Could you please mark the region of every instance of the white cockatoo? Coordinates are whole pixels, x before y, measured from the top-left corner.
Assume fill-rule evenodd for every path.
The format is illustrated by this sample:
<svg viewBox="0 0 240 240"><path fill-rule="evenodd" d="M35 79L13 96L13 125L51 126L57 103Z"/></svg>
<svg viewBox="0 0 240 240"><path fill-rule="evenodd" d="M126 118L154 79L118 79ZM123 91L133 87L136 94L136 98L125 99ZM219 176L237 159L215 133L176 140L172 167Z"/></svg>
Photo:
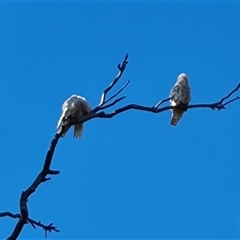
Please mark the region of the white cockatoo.
<svg viewBox="0 0 240 240"><path fill-rule="evenodd" d="M68 120L72 120L77 121L79 120L90 113L92 109L91 106L87 100L83 97L77 95L73 95L70 97L63 103L62 108L62 114L58 122L57 128L58 132L61 131L63 123L64 123ZM83 123L79 123L81 124L74 124L74 133L73 137L78 138L82 137L83 131ZM66 123L66 125L65 125L61 136L64 137L67 132L71 126L71 123Z"/></svg>
<svg viewBox="0 0 240 240"><path fill-rule="evenodd" d="M191 99L191 89L189 86L189 81L188 76L184 73L180 73L182 74L178 75L177 80L175 84L171 90L170 95L170 105L173 106L183 106L183 107L188 105ZM176 126L178 122L181 118L185 110L178 108L174 108L176 109L172 109L172 115L170 124L174 126Z"/></svg>

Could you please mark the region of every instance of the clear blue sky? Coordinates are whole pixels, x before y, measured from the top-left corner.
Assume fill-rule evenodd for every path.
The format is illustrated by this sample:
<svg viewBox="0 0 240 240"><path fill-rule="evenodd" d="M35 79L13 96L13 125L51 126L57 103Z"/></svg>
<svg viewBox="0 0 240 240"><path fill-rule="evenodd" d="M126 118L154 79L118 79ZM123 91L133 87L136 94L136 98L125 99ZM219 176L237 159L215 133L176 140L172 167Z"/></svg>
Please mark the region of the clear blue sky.
<svg viewBox="0 0 240 240"><path fill-rule="evenodd" d="M94 107L98 104L101 93L118 72L116 66L129 51L129 65L117 87L121 87L130 78L131 83L124 93L128 97L108 112L131 102L151 106L159 100L167 97L179 73L184 72L189 75L193 98L191 103L209 103L217 101L237 85L240 80L239 62L240 56L240 3L118 3L62 3L6 3L0 2L0 86L1 92L0 183L0 211L19 212L19 199L21 192L27 188L41 169L50 142L54 134L63 101L74 93L85 96ZM72 130L58 143L51 168L60 170L61 174L41 185L28 201L30 217L46 224L54 222L62 232L49 234L49 239L164 238L240 238L240 177L239 134L240 102L235 102L220 112L207 109L192 109L185 114L177 127L170 126L170 112L155 114L131 110L110 119L95 119L86 123L83 137L80 141L72 138ZM16 219L0 218L0 239L8 237L16 223ZM26 225L19 239L37 239L44 238L43 230Z"/></svg>

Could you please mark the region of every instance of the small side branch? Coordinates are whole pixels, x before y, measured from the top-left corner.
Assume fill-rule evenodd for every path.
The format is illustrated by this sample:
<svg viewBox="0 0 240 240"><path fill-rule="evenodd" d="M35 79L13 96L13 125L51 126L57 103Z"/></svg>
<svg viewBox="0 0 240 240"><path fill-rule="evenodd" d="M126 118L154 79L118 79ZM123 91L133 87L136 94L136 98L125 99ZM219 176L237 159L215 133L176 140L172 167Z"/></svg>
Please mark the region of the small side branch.
<svg viewBox="0 0 240 240"><path fill-rule="evenodd" d="M232 90L229 94L222 98L219 102L221 105L225 105L222 103L227 99L231 97L234 93L238 91L240 87L240 83L239 83L236 88ZM240 98L238 96L238 98L234 100L234 101ZM232 100L231 101L232 103ZM226 106L226 103L225 104Z"/></svg>
<svg viewBox="0 0 240 240"><path fill-rule="evenodd" d="M162 104L165 102L169 101L171 98L167 98L167 99L160 100L153 108L157 108Z"/></svg>
<svg viewBox="0 0 240 240"><path fill-rule="evenodd" d="M105 104L109 102L116 97L129 85L130 81L129 79L122 88L116 93L107 99L106 98L108 92L117 84L125 70L128 63L128 53L127 53L122 63L117 65L119 71L117 75L113 81L110 84L103 92L101 96L100 102L96 108L92 110L92 113L95 113L102 109L106 108ZM122 97L117 100L119 101L113 101L115 102L110 104L106 107L114 106L113 105L120 101L126 97Z"/></svg>
<svg viewBox="0 0 240 240"><path fill-rule="evenodd" d="M124 96L122 97L121 97L115 100L111 103L101 107L101 110L108 108L114 105L127 97Z"/></svg>
<svg viewBox="0 0 240 240"><path fill-rule="evenodd" d="M54 170L50 170L50 167L55 148L57 144L60 137L60 134L56 134L51 143L45 159L43 168L31 185L24 191L22 192L20 200L20 211L19 220L14 229L12 233L8 238L10 240L17 239L22 230L24 225L28 222L28 214L29 216L27 204L28 199L32 193L34 193L40 184L50 179L45 177L49 174L53 175L54 174L58 174L61 172ZM51 227L55 227L53 225L49 226L47 231L51 232L52 231Z"/></svg>
<svg viewBox="0 0 240 240"><path fill-rule="evenodd" d="M224 109L226 105L230 104L230 103L240 99L240 97L238 96L228 101L222 105L223 107Z"/></svg>
<svg viewBox="0 0 240 240"><path fill-rule="evenodd" d="M51 231L59 232L61 231L57 229L57 226L54 226L53 223L46 225L42 223L40 222L42 221L35 221L35 220L28 217L26 223L27 223L31 224L33 228L37 228L35 227L37 226L41 228L45 231L45 237L47 237L47 233L50 232L51 234ZM0 212L0 217L7 217L7 216L12 218L16 218L20 219L21 217L21 215L19 214L14 214L10 212L2 212L1 214Z"/></svg>
<svg viewBox="0 0 240 240"><path fill-rule="evenodd" d="M103 103L105 104L107 103L117 96L129 85L130 81L129 79L125 84L117 93L112 96L107 100Z"/></svg>

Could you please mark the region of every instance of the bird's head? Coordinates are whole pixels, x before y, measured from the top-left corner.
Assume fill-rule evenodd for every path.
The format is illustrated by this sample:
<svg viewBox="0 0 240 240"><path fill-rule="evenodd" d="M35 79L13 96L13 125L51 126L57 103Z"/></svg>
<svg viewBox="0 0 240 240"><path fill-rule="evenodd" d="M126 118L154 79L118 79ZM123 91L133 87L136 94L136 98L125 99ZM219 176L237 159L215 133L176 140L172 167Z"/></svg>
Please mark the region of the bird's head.
<svg viewBox="0 0 240 240"><path fill-rule="evenodd" d="M177 80L178 83L187 83L188 84L189 83L189 79L187 74L183 73L182 73L178 75Z"/></svg>

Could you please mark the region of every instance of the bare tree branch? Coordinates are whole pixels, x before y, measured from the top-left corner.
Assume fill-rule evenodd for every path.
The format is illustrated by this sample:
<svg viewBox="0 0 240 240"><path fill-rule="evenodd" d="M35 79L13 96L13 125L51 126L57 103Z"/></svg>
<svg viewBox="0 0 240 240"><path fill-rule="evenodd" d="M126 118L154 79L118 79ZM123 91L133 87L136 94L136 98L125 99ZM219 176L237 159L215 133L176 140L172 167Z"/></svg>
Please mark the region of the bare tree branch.
<svg viewBox="0 0 240 240"><path fill-rule="evenodd" d="M118 64L119 73L118 73L116 77L112 82L103 92L99 106L100 108L105 102L106 94L112 89L119 80L121 77L125 69L127 64L128 64L128 52L125 56L124 60L122 64Z"/></svg>
<svg viewBox="0 0 240 240"><path fill-rule="evenodd" d="M111 83L103 92L101 96L100 102L97 107L92 110L93 113L95 113L100 110L102 110L104 105L111 100L117 96L129 85L130 81L129 79L126 84L115 94L112 96L107 100L106 101L106 96L109 91L115 86L120 79L122 75L125 70L128 63L128 53L127 53L122 63L117 65L119 71L117 75L113 81ZM114 103L116 104L118 101ZM114 104L110 105L113 106ZM123 99L122 97L121 101Z"/></svg>
<svg viewBox="0 0 240 240"><path fill-rule="evenodd" d="M42 223L40 222L42 221L36 221L28 217L26 223L30 223L35 230L36 226L40 227L41 228L45 231L45 237L47 237L47 232L56 231L54 232L59 232L61 231L57 229L57 226L54 226L53 223L49 224L50 225L46 225ZM21 217L21 215L19 214L14 214L10 212L2 212L1 214L0 212L0 217L5 217L7 216L12 218L16 218L20 219Z"/></svg>
<svg viewBox="0 0 240 240"><path fill-rule="evenodd" d="M169 98L161 100L154 106L154 108L158 108L161 104L170 100L172 98Z"/></svg>
<svg viewBox="0 0 240 240"><path fill-rule="evenodd" d="M30 223L34 227L36 225L42 227L45 231L45 237L48 232L54 231L59 232L56 227L52 223L48 225L45 225L40 222L36 222L28 217L29 213L28 214L27 202L32 193L34 193L39 185L44 182L48 181L52 178L46 176L49 175L56 175L61 172L57 170L51 170L50 168L55 148L61 135L65 126L63 126L61 132L56 134L52 140L44 162L44 165L42 170L27 190L23 191L20 198L20 214L15 215L10 213L11 212L6 212L0 213L0 217L9 216L15 218L20 218L16 225L12 233L8 238L10 240L17 239L23 228L25 224ZM104 105L109 102L121 93L128 85L130 82L129 80L117 93L112 96L106 101L106 96L109 91L116 85L125 70L128 63L128 55L127 53L122 63L117 66L119 71L116 77L112 82L103 92L100 103L92 112L91 114L87 116L89 120L95 117L92 113L99 111L100 109L104 109L110 107L114 105L120 101L125 98L125 96L117 99L107 105Z"/></svg>
<svg viewBox="0 0 240 240"><path fill-rule="evenodd" d="M108 108L114 105L120 101L126 98L126 96L122 96L124 97L121 97L115 100L111 103L101 107L101 110Z"/></svg>
<svg viewBox="0 0 240 240"><path fill-rule="evenodd" d="M219 110L225 109L225 106L235 101L240 99L238 96L233 99L232 99L225 103L223 102L226 100L234 93L240 88L240 82L234 90L233 90L219 101L214 103L206 104L195 104L189 105L185 107L167 106L160 108L158 108L161 104L165 102L170 100L170 98L167 98L159 101L154 107L150 107L136 104L130 104L123 107L117 109L109 113L104 113L106 112L102 111L98 113L91 113L87 116L78 121L73 122L73 124L82 123L90 120L94 118L111 118L123 112L133 109L137 110L150 112L155 113L159 113L173 109L178 108L180 108L186 110L196 108L210 108L214 110L216 109Z"/></svg>
<svg viewBox="0 0 240 240"><path fill-rule="evenodd" d="M129 85L130 81L129 79L125 84L117 93L112 96L107 100L106 100L104 104L105 104L114 98L118 95Z"/></svg>
<svg viewBox="0 0 240 240"><path fill-rule="evenodd" d="M230 100L222 105L225 110L225 106L229 104L230 104L230 103L240 99L240 97L238 96L235 98Z"/></svg>
<svg viewBox="0 0 240 240"><path fill-rule="evenodd" d="M42 170L38 175L31 185L26 190L22 192L20 200L20 215L19 220L14 229L12 233L8 238L10 240L17 239L22 230L24 225L28 222L28 214L29 216L27 205L28 198L29 198L31 194L35 192L37 188L41 183L46 181L46 177L49 173L50 175L54 174L55 175L60 173L60 171L56 170L50 170L50 166L51 164L54 151L60 137L60 134L56 134L53 139L51 143L45 159L44 165ZM46 231L48 231L53 230L50 228L55 226L52 225L52 223L50 227L50 224Z"/></svg>
<svg viewBox="0 0 240 240"><path fill-rule="evenodd" d="M220 100L220 104L222 105L224 101L230 97L231 95L232 97L232 94L238 91L240 87L240 82L235 89L234 89L227 95Z"/></svg>
<svg viewBox="0 0 240 240"><path fill-rule="evenodd" d="M100 110L106 109L116 104L125 98L125 96L112 100L116 97L127 87L130 81L129 81L116 93L110 97L106 101L106 96L109 91L115 86L121 77L128 63L128 55L127 53L122 63L123 64L118 64L119 71L117 75L110 85L103 91L99 105L92 110L90 114L84 117L79 121L73 120L71 118L67 124L73 125L74 124L86 122L94 118L111 118L123 112L133 109L137 110L150 112L154 113L158 113L170 110L176 108L181 108L185 110L196 108L210 108L214 110L216 109L220 110L225 109L226 105L240 99L238 96L225 102L228 99L236 92L240 89L240 82L237 87L219 101L214 103L206 104L197 104L189 105L186 107L180 107L166 106L159 109L160 105L170 100L170 98L167 98L160 101L153 107L144 106L136 104L129 104L125 106L119 108L109 113ZM41 171L33 182L26 190L22 192L20 199L20 214L13 214L9 212L4 212L0 213L0 217L8 216L13 218L17 218L19 219L12 233L8 238L10 240L17 239L23 228L25 224L30 223L35 229L37 225L38 226L44 229L46 237L47 232L56 231L54 232L59 232L56 226L53 225L53 223L46 225L29 218L28 215L29 215L27 205L28 198L34 193L40 184L44 182L48 181L52 178L46 176L49 175L56 175L61 172L57 170L51 170L50 168L52 161L53 156L56 146L65 126L63 126L61 131L55 135L51 142L50 146L45 159L43 167ZM105 104L109 102L113 100L110 104Z"/></svg>

